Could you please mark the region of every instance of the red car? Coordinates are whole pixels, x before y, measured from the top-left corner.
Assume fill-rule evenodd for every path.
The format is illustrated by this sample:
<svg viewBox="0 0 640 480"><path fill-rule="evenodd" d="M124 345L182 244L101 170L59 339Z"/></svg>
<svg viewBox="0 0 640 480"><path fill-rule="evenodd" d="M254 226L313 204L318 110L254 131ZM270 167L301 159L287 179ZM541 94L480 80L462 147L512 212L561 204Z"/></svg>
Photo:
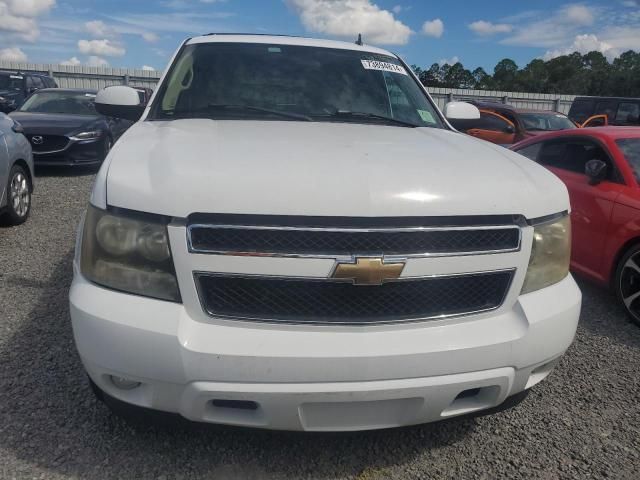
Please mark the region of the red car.
<svg viewBox="0 0 640 480"><path fill-rule="evenodd" d="M571 266L572 270L601 284L612 288L632 319L640 326L640 127L597 127L586 129L565 130L531 138L512 146L511 149L546 167L558 176L567 186L571 200L572 209L571 216L573 237Z"/></svg>

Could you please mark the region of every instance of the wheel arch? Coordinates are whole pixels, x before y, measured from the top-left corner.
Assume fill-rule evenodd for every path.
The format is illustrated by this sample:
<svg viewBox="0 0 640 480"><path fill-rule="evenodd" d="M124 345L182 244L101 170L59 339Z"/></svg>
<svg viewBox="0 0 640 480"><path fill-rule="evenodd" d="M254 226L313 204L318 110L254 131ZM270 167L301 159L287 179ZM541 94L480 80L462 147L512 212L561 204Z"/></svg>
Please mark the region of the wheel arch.
<svg viewBox="0 0 640 480"><path fill-rule="evenodd" d="M613 292L615 289L615 281L618 270L619 264L621 260L628 251L635 246L640 244L640 236L628 239L618 250L616 254L612 263L612 266L609 277L609 287Z"/></svg>

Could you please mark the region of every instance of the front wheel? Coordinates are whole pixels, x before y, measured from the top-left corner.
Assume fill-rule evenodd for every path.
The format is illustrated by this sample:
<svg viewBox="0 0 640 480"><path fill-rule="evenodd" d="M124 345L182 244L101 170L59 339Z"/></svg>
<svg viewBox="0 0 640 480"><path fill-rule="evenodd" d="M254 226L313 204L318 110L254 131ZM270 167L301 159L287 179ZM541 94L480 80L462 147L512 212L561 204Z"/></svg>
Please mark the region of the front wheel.
<svg viewBox="0 0 640 480"><path fill-rule="evenodd" d="M6 216L10 225L18 225L24 223L28 217L31 207L31 194L32 188L30 178L24 168L18 165L14 165L11 170L9 175L9 179L7 187L7 203Z"/></svg>
<svg viewBox="0 0 640 480"><path fill-rule="evenodd" d="M621 259L617 267L615 276L614 285L616 296L633 322L640 326L640 243L629 249Z"/></svg>

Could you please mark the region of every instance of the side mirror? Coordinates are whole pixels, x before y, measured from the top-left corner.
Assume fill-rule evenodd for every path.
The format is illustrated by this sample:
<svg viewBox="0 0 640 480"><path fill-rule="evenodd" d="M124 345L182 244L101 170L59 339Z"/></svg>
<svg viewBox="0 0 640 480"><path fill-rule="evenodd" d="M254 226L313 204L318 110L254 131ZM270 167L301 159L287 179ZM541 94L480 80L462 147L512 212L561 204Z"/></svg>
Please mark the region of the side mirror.
<svg viewBox="0 0 640 480"><path fill-rule="evenodd" d="M134 121L138 121L142 115L145 107L141 105L138 93L135 89L127 86L111 86L99 91L95 100L95 107L98 112L103 115Z"/></svg>
<svg viewBox="0 0 640 480"><path fill-rule="evenodd" d="M504 133L511 134L515 134L515 128L511 125L507 125L504 129Z"/></svg>
<svg viewBox="0 0 640 480"><path fill-rule="evenodd" d="M607 171L607 164L601 160L596 159L592 159L586 163L585 168L585 173L589 180L589 185L596 185L603 181L606 177Z"/></svg>
<svg viewBox="0 0 640 480"><path fill-rule="evenodd" d="M445 117L449 120L475 120L480 119L480 113L479 109L475 106L469 103L465 102L449 102L445 107L444 111Z"/></svg>

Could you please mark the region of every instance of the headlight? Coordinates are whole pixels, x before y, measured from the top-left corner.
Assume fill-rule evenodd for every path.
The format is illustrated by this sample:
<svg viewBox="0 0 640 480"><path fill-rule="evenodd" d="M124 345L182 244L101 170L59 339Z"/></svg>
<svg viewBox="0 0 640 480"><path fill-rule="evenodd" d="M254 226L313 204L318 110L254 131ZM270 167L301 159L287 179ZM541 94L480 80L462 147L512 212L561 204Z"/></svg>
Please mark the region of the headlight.
<svg viewBox="0 0 640 480"><path fill-rule="evenodd" d="M103 135L103 131L101 130L94 130L96 131L91 131L83 132L76 134L71 137L71 139L76 140L84 140L95 139L99 138Z"/></svg>
<svg viewBox="0 0 640 480"><path fill-rule="evenodd" d="M4 97L0 96L0 102L5 102L6 100Z"/></svg>
<svg viewBox="0 0 640 480"><path fill-rule="evenodd" d="M87 211L83 232L81 255L81 272L89 280L102 286L126 292L177 302L181 301L174 267L170 250L166 222L153 215L135 214L120 214L102 210L90 205Z"/></svg>
<svg viewBox="0 0 640 480"><path fill-rule="evenodd" d="M567 215L556 221L535 226L531 255L525 280L521 293L529 293L557 283L566 277L569 271L571 244L571 226L569 216Z"/></svg>

